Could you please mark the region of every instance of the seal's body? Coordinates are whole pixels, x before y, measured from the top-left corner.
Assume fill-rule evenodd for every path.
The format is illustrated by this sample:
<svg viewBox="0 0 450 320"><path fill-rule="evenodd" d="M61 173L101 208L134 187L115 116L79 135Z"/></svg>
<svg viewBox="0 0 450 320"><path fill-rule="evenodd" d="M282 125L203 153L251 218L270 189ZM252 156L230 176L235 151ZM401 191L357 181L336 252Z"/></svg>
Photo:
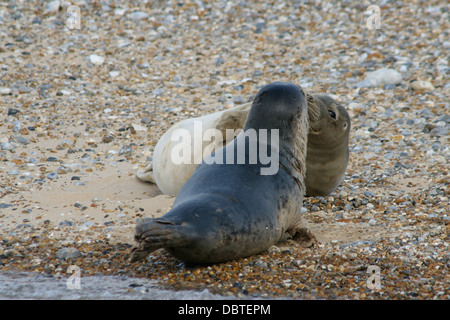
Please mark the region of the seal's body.
<svg viewBox="0 0 450 320"><path fill-rule="evenodd" d="M327 95L307 95L310 129L308 137L308 149L306 157L306 163L307 171L305 180L307 196L322 196L330 194L340 183L344 175L349 159L349 153L348 149L350 126L350 118L344 107ZM171 141L170 137L178 129L188 130L193 137L193 127L195 122L201 122L203 130L214 128L222 132L225 139L225 129L237 130L242 128L244 124L251 106L250 103L235 107L231 109L210 114L200 117L183 120L172 127L160 138L153 152L153 162L143 170L137 172L137 176L140 180L155 183L164 194L176 195L195 170L198 165L193 159L188 163L174 164L171 158L171 153L176 142ZM195 152L203 152L205 148L210 142L204 141L197 143L193 140L181 142L186 144ZM223 140L223 144L231 142Z"/></svg>
<svg viewBox="0 0 450 320"><path fill-rule="evenodd" d="M304 190L305 159L308 130L307 102L301 88L291 83L277 82L263 87L255 98L241 134L232 142L209 156L217 158L217 154L221 154L224 160L231 151L237 158L240 150L245 150L245 160L251 157L250 139L246 139L245 132L250 129L278 130L279 144L273 149L271 143L259 144L260 148L271 148L271 152L279 152L279 167L277 172L271 175L262 175L260 169L264 166L259 156L257 163L231 164L206 164L208 159L198 166L191 178L184 184L177 196L172 209L161 218L140 220L136 227L135 238L139 246L133 250L132 261L141 259L156 249L163 247L175 256L189 263L215 263L243 257L258 253L277 243L288 235L295 237L296 232L300 230L300 210L302 206ZM242 143L246 145L245 149L241 149ZM258 133L258 143L262 136Z"/></svg>

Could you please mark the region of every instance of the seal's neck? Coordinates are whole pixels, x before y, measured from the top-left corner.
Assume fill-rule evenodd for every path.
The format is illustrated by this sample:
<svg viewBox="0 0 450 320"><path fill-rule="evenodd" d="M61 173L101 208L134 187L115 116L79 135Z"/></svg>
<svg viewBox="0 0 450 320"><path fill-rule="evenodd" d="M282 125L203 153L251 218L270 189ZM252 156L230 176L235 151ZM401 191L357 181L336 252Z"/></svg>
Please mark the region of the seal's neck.
<svg viewBox="0 0 450 320"><path fill-rule="evenodd" d="M293 126L292 131L288 130L289 131L295 133L288 136L286 135L280 137L280 166L290 173L290 174L296 181L301 191L305 191L304 181L306 170L307 141L309 129L309 122L307 114L301 114Z"/></svg>

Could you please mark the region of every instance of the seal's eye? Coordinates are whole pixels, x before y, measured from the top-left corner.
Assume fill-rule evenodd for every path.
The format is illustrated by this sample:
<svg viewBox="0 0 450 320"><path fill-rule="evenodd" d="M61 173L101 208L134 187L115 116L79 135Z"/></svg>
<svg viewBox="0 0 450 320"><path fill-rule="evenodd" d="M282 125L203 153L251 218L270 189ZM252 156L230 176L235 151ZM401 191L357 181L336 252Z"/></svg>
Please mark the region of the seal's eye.
<svg viewBox="0 0 450 320"><path fill-rule="evenodd" d="M328 112L331 118L335 120L336 118L336 113L332 110L328 110Z"/></svg>

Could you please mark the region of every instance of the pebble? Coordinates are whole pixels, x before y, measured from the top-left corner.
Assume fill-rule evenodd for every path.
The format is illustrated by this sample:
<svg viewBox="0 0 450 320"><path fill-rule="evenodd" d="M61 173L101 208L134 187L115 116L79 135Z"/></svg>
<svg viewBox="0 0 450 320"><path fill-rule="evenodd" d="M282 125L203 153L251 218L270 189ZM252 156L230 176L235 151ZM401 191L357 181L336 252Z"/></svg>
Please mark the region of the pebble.
<svg viewBox="0 0 450 320"><path fill-rule="evenodd" d="M21 136L19 136L15 138L16 141L21 144L26 145L30 143L30 140L28 138Z"/></svg>
<svg viewBox="0 0 450 320"><path fill-rule="evenodd" d="M377 87L385 85L397 85L401 83L402 77L401 73L393 69L383 68L372 72L368 72L364 80L356 84L356 87L362 88L367 87Z"/></svg>
<svg viewBox="0 0 450 320"><path fill-rule="evenodd" d="M420 81L414 81L410 83L411 88L415 90L416 91L422 91L426 90L431 91L435 90L434 86L429 82L427 81L422 81L418 80Z"/></svg>
<svg viewBox="0 0 450 320"><path fill-rule="evenodd" d="M89 57L90 62L95 65L100 65L104 63L105 62L105 58L104 58L100 56L95 54L91 54Z"/></svg>
<svg viewBox="0 0 450 320"><path fill-rule="evenodd" d="M7 173L11 176L15 176L19 175L19 170L13 169L14 170L11 170Z"/></svg>
<svg viewBox="0 0 450 320"><path fill-rule="evenodd" d="M54 180L52 179L56 179L58 178L58 174L56 172L52 172L47 174L47 178L51 179Z"/></svg>
<svg viewBox="0 0 450 320"><path fill-rule="evenodd" d="M144 124L150 124L153 120L151 118L143 117L142 119L141 117L141 122Z"/></svg>
<svg viewBox="0 0 450 320"><path fill-rule="evenodd" d="M45 13L55 13L59 10L61 3L59 0L56 0L48 2L46 6L45 7Z"/></svg>
<svg viewBox="0 0 450 320"><path fill-rule="evenodd" d="M80 257L81 256L81 252L78 249L74 248L62 248L56 252L56 257L61 260L66 260Z"/></svg>
<svg viewBox="0 0 450 320"><path fill-rule="evenodd" d="M111 71L110 70L109 75L111 78L115 78L119 76L121 74L117 71Z"/></svg>
<svg viewBox="0 0 450 320"><path fill-rule="evenodd" d="M16 114L20 113L20 110L12 108L9 108L8 111L8 116L16 115Z"/></svg>
<svg viewBox="0 0 450 320"><path fill-rule="evenodd" d="M60 221L59 226L67 226L71 227L75 224L71 221L65 220L61 222Z"/></svg>
<svg viewBox="0 0 450 320"><path fill-rule="evenodd" d="M121 150L120 148L119 155L124 155L128 156L133 154L133 149L130 147L123 147Z"/></svg>
<svg viewBox="0 0 450 320"><path fill-rule="evenodd" d="M138 124L133 123L132 126L135 131L142 131L146 132L147 130L147 128Z"/></svg>
<svg viewBox="0 0 450 320"><path fill-rule="evenodd" d="M105 136L103 137L102 138L102 142L105 143L109 143L113 141L114 139L114 137L110 136Z"/></svg>
<svg viewBox="0 0 450 320"><path fill-rule="evenodd" d="M0 144L1 150L5 151L9 151L14 149L14 147L11 143L7 142L4 142Z"/></svg>
<svg viewBox="0 0 450 320"><path fill-rule="evenodd" d="M431 138L432 137L445 137L449 135L449 127L447 126L445 127L437 127L433 129L429 132Z"/></svg>
<svg viewBox="0 0 450 320"><path fill-rule="evenodd" d="M145 12L140 11L136 11L131 13L127 16L131 19L136 21L139 20L145 19L149 17L149 14Z"/></svg>
<svg viewBox="0 0 450 320"><path fill-rule="evenodd" d="M12 93L12 89L7 87L0 87L0 95L10 95Z"/></svg>

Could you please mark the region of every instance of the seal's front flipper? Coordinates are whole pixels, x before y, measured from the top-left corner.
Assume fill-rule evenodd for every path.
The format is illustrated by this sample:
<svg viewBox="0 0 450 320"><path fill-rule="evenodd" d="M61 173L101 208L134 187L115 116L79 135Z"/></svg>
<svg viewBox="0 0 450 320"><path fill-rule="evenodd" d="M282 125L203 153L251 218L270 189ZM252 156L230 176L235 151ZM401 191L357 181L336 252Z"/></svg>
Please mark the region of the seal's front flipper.
<svg viewBox="0 0 450 320"><path fill-rule="evenodd" d="M138 244L137 247L133 248L130 259L133 262L141 260L154 251L160 248L168 247L171 248L181 246L186 244L187 237L184 236L183 227L165 219L160 218L158 219L143 219L137 223L135 233L135 240Z"/></svg>
<svg viewBox="0 0 450 320"><path fill-rule="evenodd" d="M149 165L142 170L138 170L136 174L137 178L142 181L150 182L151 183L156 184L155 180L154 180L152 164L151 162Z"/></svg>
<svg viewBox="0 0 450 320"><path fill-rule="evenodd" d="M317 238L314 235L308 228L304 227L302 220L300 220L287 230L287 232L292 240L296 242L305 248L310 248L316 246L317 246L318 242Z"/></svg>
<svg viewBox="0 0 450 320"><path fill-rule="evenodd" d="M306 228L299 228L293 236L293 240L300 244L302 247L306 248L310 248L315 246L319 243L318 242L315 236Z"/></svg>

